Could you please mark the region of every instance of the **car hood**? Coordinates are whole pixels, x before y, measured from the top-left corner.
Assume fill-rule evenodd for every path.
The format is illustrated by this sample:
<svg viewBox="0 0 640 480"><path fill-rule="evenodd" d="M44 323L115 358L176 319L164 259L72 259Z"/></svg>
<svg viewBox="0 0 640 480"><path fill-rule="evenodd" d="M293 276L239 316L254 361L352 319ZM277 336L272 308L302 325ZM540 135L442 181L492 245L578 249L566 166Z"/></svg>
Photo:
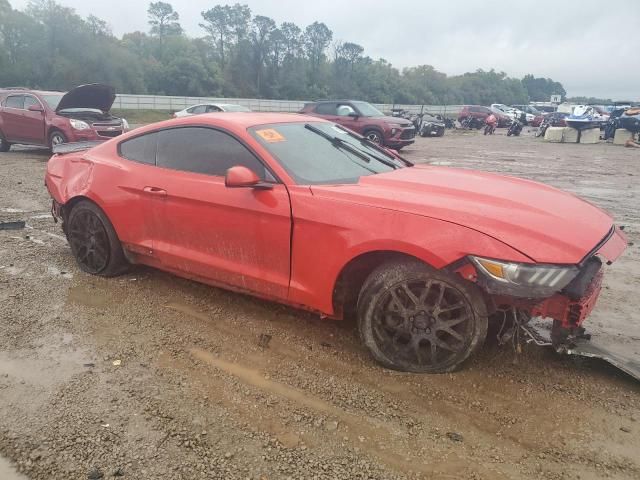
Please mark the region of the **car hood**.
<svg viewBox="0 0 640 480"><path fill-rule="evenodd" d="M374 118L377 120L381 120L388 123L393 123L408 127L413 125L412 122L407 119L402 117L384 116L380 116L376 117L367 117L370 118Z"/></svg>
<svg viewBox="0 0 640 480"><path fill-rule="evenodd" d="M101 84L90 84L79 86L71 90L64 95L57 106L56 112L67 109L75 109L79 108L96 109L107 112L111 109L116 97L114 87Z"/></svg>
<svg viewBox="0 0 640 480"><path fill-rule="evenodd" d="M356 185L312 185L314 195L420 215L458 224L486 234L506 244L539 263L578 264L607 236L613 224L612 218L604 211L573 195L543 184L518 178L462 169L428 166L417 166L376 175L362 177ZM469 253L474 253L473 246L469 244Z"/></svg>

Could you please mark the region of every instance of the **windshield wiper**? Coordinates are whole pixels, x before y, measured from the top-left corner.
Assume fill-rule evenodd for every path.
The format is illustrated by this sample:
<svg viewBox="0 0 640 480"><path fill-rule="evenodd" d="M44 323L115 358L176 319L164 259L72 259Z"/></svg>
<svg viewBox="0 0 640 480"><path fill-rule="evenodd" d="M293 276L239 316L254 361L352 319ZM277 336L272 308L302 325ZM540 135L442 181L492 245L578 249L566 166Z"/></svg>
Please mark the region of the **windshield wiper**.
<svg viewBox="0 0 640 480"><path fill-rule="evenodd" d="M363 137L361 137L349 130L340 125L335 125L349 135L351 137L359 141L360 144L366 146L375 150L379 152L388 157L393 158L389 153L378 145ZM398 168L398 165L376 155L370 154L373 158L383 163L394 168ZM408 166L413 166L413 163L407 160L398 154L396 152L395 156L404 163Z"/></svg>
<svg viewBox="0 0 640 480"><path fill-rule="evenodd" d="M365 152L359 149L352 144L338 137L333 136L314 126L306 123L304 127L332 142L336 147L345 149L370 164L371 158L373 158L383 164L395 169L400 168L397 164L373 154L369 152ZM345 131L345 133L350 134L349 131L340 127L340 129Z"/></svg>
<svg viewBox="0 0 640 480"><path fill-rule="evenodd" d="M345 150L351 153L357 157L368 163L372 162L370 157L370 156L363 152L358 149L351 144L337 137L333 136L314 126L310 124L305 124L305 128L319 135L324 138L330 142L337 148ZM364 166L368 170L374 173L379 173L374 170ZM397 168L393 165L389 165L395 168ZM376 158L375 156L371 156L371 157Z"/></svg>

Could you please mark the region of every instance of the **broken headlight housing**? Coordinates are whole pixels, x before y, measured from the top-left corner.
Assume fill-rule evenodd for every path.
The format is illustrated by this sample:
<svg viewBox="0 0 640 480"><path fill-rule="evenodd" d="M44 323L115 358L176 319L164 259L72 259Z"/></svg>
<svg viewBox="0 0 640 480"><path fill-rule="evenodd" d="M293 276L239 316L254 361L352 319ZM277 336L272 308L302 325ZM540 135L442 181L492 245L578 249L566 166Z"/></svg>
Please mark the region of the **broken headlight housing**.
<svg viewBox="0 0 640 480"><path fill-rule="evenodd" d="M478 282L491 294L501 294L527 298L545 298L563 290L579 273L579 269L575 266L540 264L527 264L508 262L471 256L469 258L481 274L478 278Z"/></svg>

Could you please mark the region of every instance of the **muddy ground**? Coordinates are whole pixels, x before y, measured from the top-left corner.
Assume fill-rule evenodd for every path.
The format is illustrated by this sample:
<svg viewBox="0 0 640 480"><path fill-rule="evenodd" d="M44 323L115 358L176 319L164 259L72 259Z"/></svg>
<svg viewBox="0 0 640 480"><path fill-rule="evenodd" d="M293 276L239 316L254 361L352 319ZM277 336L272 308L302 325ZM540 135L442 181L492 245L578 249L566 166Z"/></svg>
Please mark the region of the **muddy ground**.
<svg viewBox="0 0 640 480"><path fill-rule="evenodd" d="M440 376L412 375L384 370L374 363L358 341L354 323L324 321L311 314L202 285L147 268L136 268L120 278L104 279L85 275L75 265L64 237L48 214L49 198L42 184L47 152L24 150L0 154L0 219L26 219L27 229L0 232L0 477L10 479L9 462L28 479L128 478L133 479L523 479L640 479L640 383L599 361L562 357L538 347L526 346L519 357L490 338L484 350L460 372ZM549 145L529 135L508 139L503 132L493 137L449 133L443 138L421 139L405 153L410 159L464 168L475 168L538 179L582 196L611 211L636 243L607 273L605 290L589 324L599 341L628 355L640 355L640 151L609 145ZM262 334L272 336L267 348L258 344Z"/></svg>

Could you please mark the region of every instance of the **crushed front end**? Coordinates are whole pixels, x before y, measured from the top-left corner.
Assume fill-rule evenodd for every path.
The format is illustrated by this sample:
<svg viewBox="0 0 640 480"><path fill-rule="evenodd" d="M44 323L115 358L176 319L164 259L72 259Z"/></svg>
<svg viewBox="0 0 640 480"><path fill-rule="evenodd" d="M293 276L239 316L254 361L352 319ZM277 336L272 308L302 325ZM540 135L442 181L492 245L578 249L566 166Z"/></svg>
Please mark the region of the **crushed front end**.
<svg viewBox="0 0 640 480"><path fill-rule="evenodd" d="M571 348L575 339L588 338L582 325L593 310L601 291L604 272L604 264L611 264L620 256L628 245L628 241L621 228L612 227L606 237L588 253L578 265L530 264L520 264L472 256L454 266L453 270L466 279L478 284L487 295L490 310L494 312L503 312L512 311L516 327L534 318L550 320L553 322L549 341L557 351L565 351ZM532 335L531 331L525 327L525 331Z"/></svg>

